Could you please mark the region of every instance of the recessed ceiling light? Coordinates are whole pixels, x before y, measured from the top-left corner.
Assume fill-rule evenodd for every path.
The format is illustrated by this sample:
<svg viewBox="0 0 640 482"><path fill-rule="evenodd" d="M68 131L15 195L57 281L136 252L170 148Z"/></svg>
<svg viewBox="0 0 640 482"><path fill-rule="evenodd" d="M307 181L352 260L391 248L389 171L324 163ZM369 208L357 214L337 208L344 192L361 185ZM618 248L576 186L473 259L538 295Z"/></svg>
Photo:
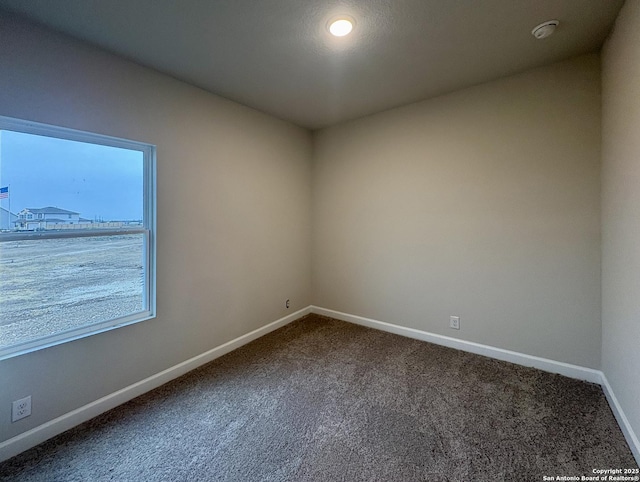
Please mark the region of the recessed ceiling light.
<svg viewBox="0 0 640 482"><path fill-rule="evenodd" d="M546 38L551 35L559 24L559 20L551 20L541 24L537 26L532 30L532 34L535 38L540 39Z"/></svg>
<svg viewBox="0 0 640 482"><path fill-rule="evenodd" d="M345 17L341 17L330 21L328 28L330 33L335 36L340 37L348 35L352 31L354 22L352 19Z"/></svg>

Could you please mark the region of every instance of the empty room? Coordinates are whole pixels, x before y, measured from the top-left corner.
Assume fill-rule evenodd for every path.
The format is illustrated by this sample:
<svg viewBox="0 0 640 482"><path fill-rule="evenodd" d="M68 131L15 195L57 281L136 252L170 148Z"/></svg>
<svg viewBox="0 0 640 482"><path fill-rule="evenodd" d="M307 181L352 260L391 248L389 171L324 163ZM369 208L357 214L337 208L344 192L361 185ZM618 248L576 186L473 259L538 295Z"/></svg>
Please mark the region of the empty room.
<svg viewBox="0 0 640 482"><path fill-rule="evenodd" d="M0 0L0 481L640 481L640 0L210 0Z"/></svg>

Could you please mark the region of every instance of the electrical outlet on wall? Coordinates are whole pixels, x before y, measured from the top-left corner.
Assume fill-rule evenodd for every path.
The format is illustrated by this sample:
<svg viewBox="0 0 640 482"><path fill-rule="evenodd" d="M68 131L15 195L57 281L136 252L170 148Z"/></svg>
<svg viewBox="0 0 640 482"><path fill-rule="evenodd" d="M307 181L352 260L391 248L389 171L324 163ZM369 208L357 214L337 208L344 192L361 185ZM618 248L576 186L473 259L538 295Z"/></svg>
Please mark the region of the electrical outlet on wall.
<svg viewBox="0 0 640 482"><path fill-rule="evenodd" d="M26 397L12 402L12 422L22 419L31 415L31 395Z"/></svg>
<svg viewBox="0 0 640 482"><path fill-rule="evenodd" d="M458 316L450 316L450 328L458 330L460 329L460 317Z"/></svg>

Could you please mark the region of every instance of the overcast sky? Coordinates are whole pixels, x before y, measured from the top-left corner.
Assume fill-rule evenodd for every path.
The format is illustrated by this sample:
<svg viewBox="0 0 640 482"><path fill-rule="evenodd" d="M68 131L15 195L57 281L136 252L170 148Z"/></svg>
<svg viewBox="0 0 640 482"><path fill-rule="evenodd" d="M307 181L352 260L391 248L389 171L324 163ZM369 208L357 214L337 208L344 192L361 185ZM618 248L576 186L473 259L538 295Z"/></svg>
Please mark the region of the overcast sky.
<svg viewBox="0 0 640 482"><path fill-rule="evenodd" d="M39 208L52 206L80 213L81 217L89 219L100 218L106 220L142 220L143 204L143 152L58 139L3 130L0 134L0 188L10 185L11 213L17 213L24 208ZM8 199L2 199L2 208L9 209Z"/></svg>

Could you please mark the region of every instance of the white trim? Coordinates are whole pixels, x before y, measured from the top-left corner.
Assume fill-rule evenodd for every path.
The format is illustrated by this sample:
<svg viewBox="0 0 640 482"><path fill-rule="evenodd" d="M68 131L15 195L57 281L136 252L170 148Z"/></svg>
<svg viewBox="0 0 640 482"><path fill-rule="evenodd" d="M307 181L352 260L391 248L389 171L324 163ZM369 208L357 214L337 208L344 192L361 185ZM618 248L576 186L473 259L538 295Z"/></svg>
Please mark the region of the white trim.
<svg viewBox="0 0 640 482"><path fill-rule="evenodd" d="M309 306L258 329L237 338L204 353L131 385L16 436L0 444L0 462L12 457L92 418L151 390L281 327L309 313L313 313L448 347L526 366L534 367L545 371L600 384L618 423L636 460L640 465L640 443L605 376L601 371L546 359L414 329L314 306Z"/></svg>
<svg viewBox="0 0 640 482"><path fill-rule="evenodd" d="M107 135L74 129L66 127L43 123L5 116L0 116L0 122L2 125L2 129L62 139L89 143L140 151L144 152L153 145L148 143L115 137Z"/></svg>
<svg viewBox="0 0 640 482"><path fill-rule="evenodd" d="M246 334L149 377L54 419L5 441L0 444L0 462L5 460L39 444L50 438L74 427L92 418L170 381L196 368L230 352L295 320L310 313L312 307L307 307L286 316L263 327Z"/></svg>
<svg viewBox="0 0 640 482"><path fill-rule="evenodd" d="M640 442L617 399L604 373L602 374L601 386L608 401L614 415L636 460L637 464L640 465Z"/></svg>
<svg viewBox="0 0 640 482"><path fill-rule="evenodd" d="M593 383L600 384L601 378L601 372L597 370L512 351L432 333L416 329L406 327L314 306L311 306L311 312L341 320L404 336L492 358L563 375L568 377L587 381Z"/></svg>

